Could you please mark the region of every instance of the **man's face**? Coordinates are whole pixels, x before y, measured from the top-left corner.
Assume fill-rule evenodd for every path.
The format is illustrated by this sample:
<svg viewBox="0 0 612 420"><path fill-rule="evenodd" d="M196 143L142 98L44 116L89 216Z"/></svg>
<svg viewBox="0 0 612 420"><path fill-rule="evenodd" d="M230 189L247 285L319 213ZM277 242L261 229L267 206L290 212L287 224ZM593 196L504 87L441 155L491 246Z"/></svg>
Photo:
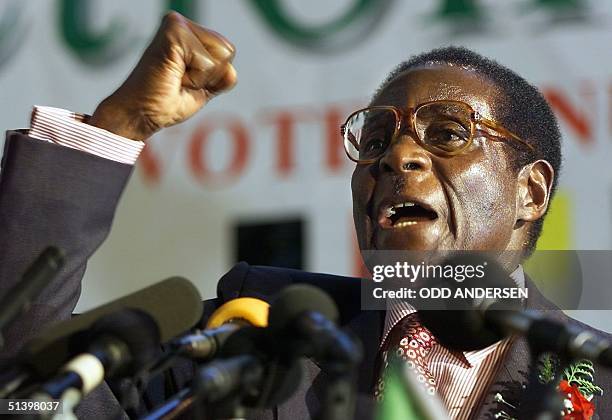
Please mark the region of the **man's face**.
<svg viewBox="0 0 612 420"><path fill-rule="evenodd" d="M516 198L517 180L504 149L510 146L477 135L469 151L454 157L436 156L419 146L407 121L402 121L402 130L380 159L373 164L356 164L352 177L353 212L360 250L506 250L516 223ZM499 120L500 90L496 85L476 73L458 67L442 66L430 66L407 71L394 78L375 98L372 105L392 105L404 111L427 101L440 100L459 100L467 103L486 118ZM396 212L392 219L388 217L388 207L410 202L417 205Z"/></svg>

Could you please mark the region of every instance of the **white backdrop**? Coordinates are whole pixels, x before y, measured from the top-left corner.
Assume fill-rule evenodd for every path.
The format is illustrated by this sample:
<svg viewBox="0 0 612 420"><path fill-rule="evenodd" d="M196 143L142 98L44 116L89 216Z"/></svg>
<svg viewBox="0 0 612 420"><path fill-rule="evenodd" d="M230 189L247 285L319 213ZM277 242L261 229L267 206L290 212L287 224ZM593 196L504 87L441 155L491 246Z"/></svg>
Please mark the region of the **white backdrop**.
<svg viewBox="0 0 612 420"><path fill-rule="evenodd" d="M612 176L608 166L612 155L612 24L612 0L585 1L569 11L562 8L568 1L542 2L537 0L427 1L309 0L278 0L263 2L244 0L175 0L175 6L192 6L191 18L226 35L236 46L239 84L231 93L219 97L187 123L156 135L136 169L119 208L111 236L89 264L79 308L85 309L171 275L183 275L197 283L205 297L214 296L216 279L232 265L230 226L239 218L258 219L298 215L306 220L308 270L354 275L356 266L349 187L351 165L344 159L337 134L338 123L350 110L365 102L390 69L410 55L447 44L464 45L504 63L545 90L560 118L564 139L565 161L557 220L547 225L544 246L580 249L610 249L612 244ZM6 129L25 127L33 104L51 105L91 113L99 101L115 89L131 69L153 33L169 1L156 0L122 1L84 0L4 0L0 5L0 125ZM279 4L290 20L307 28L320 28L300 37L294 27L281 34L256 8L264 2L268 11ZM465 7L458 9L468 16L463 23L443 11L464 3L479 5L472 15ZM341 25L342 14L360 2L372 8ZM605 327L603 312L582 316ZM205 142L201 133L211 130Z"/></svg>

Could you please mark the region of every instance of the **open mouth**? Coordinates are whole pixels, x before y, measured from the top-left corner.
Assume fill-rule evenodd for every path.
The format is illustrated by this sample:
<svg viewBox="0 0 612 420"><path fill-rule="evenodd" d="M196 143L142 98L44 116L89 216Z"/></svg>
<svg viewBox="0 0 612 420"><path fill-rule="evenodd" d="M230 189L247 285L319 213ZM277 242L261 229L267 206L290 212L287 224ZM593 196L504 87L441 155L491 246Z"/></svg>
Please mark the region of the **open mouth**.
<svg viewBox="0 0 612 420"><path fill-rule="evenodd" d="M400 228L434 220L438 217L436 212L429 208L425 207L421 204L410 201L384 206L381 211L379 222L383 228Z"/></svg>

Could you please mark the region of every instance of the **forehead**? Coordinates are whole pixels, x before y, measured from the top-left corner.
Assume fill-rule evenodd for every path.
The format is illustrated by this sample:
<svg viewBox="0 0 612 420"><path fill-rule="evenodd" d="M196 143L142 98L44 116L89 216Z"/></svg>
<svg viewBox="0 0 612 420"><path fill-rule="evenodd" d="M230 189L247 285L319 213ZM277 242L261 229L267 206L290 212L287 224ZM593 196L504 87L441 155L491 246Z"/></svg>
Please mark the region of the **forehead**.
<svg viewBox="0 0 612 420"><path fill-rule="evenodd" d="M404 109L416 106L424 102L438 100L459 100L469 104L484 116L490 118L495 118L501 104L502 93L500 88L490 80L473 70L458 66L440 65L432 65L412 69L402 72L390 81L377 95L372 102L372 105L391 105Z"/></svg>

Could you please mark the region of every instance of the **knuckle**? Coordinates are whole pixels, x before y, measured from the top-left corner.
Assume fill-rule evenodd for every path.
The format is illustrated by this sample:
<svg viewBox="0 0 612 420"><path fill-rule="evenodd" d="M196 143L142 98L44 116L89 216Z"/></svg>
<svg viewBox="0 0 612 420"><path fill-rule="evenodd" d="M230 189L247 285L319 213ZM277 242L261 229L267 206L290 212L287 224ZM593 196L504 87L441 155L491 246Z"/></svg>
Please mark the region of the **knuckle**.
<svg viewBox="0 0 612 420"><path fill-rule="evenodd" d="M173 10L169 10L163 17L162 22L168 25L169 24L175 24L181 22L183 18L182 15L177 12Z"/></svg>
<svg viewBox="0 0 612 420"><path fill-rule="evenodd" d="M234 44L226 38L224 38L224 41L227 48L231 53L232 56L234 56L236 52L236 48Z"/></svg>
<svg viewBox="0 0 612 420"><path fill-rule="evenodd" d="M231 62L234 59L235 55L235 49L232 45L230 48L227 44L224 44L224 48L220 49L224 60Z"/></svg>
<svg viewBox="0 0 612 420"><path fill-rule="evenodd" d="M181 41L184 37L183 24L183 19L181 15L177 12L171 11L165 15L162 24L158 33L158 37L165 46L181 43Z"/></svg>
<svg viewBox="0 0 612 420"><path fill-rule="evenodd" d="M203 54L199 54L199 58L202 64L204 70L205 69L210 69L215 67L219 64L215 62L212 58L207 55Z"/></svg>
<svg viewBox="0 0 612 420"><path fill-rule="evenodd" d="M163 18L162 22L160 26L160 31L164 33L177 33L177 34L181 32L185 25L185 21L183 16L177 12L173 11L169 11Z"/></svg>

